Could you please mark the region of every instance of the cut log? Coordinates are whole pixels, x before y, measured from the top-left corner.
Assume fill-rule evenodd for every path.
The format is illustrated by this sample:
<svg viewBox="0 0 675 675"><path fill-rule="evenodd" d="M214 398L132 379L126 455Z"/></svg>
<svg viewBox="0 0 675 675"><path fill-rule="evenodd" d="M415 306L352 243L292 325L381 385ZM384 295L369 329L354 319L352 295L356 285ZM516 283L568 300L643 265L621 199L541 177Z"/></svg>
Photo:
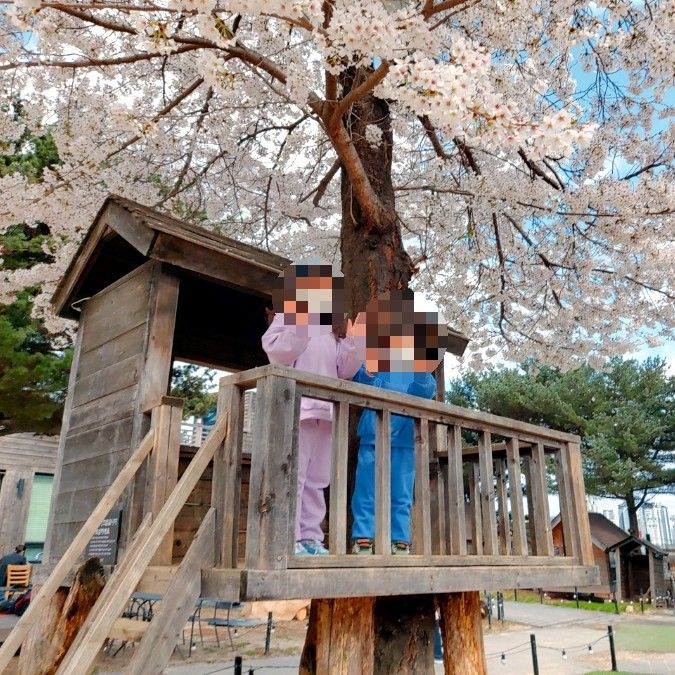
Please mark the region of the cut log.
<svg viewBox="0 0 675 675"><path fill-rule="evenodd" d="M374 638L374 598L340 598L336 599L316 599L311 601L309 626L303 651L299 671L300 675L316 675L327 673L334 675L372 675L374 671L374 654L373 650Z"/></svg>
<svg viewBox="0 0 675 675"><path fill-rule="evenodd" d="M477 591L459 593L439 594L437 600L439 605L441 620L441 629L444 652L444 668L446 675L483 675L487 674L487 668L484 649L480 597Z"/></svg>
<svg viewBox="0 0 675 675"><path fill-rule="evenodd" d="M45 611L41 621L36 622L22 648L19 663L19 671L21 675L53 675L56 671L102 590L105 584L104 570L98 558L93 558L86 561L77 571L73 585L70 589L60 588L52 598Z"/></svg>

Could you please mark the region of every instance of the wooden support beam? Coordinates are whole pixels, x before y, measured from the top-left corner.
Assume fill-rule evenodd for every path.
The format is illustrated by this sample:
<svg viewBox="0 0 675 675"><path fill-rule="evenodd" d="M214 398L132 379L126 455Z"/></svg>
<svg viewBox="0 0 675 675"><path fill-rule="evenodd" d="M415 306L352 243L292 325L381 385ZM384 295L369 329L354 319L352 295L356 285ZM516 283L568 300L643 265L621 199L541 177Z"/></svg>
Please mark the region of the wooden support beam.
<svg viewBox="0 0 675 675"><path fill-rule="evenodd" d="M415 419L415 466L414 503L412 512L413 536L413 544L412 549L414 553L425 555L431 555L432 540L431 533L429 464L429 428L427 419Z"/></svg>
<svg viewBox="0 0 675 675"><path fill-rule="evenodd" d="M293 517L297 493L297 470L298 456L297 445L299 418L299 400L295 392L295 381L274 375L258 381L256 405L257 414L254 420L252 433L258 444L256 452L252 454L249 493L246 547L246 567L250 569L282 569L286 567L288 557L293 551L295 523Z"/></svg>
<svg viewBox="0 0 675 675"><path fill-rule="evenodd" d="M383 411L377 411L376 417L375 498L375 524L376 530L375 535L374 550L375 554L391 554L391 413L387 410Z"/></svg>
<svg viewBox="0 0 675 675"><path fill-rule="evenodd" d="M507 464L511 510L511 521L513 541L512 542L512 554L519 556L523 556L527 555L527 544L525 526L521 477L521 463L519 451L519 442L517 438L509 438L506 445L507 457Z"/></svg>
<svg viewBox="0 0 675 675"><path fill-rule="evenodd" d="M125 671L125 675L160 675L168 664L180 634L195 606L201 590L201 568L214 565L214 545L215 509L211 507L204 518L197 533L171 582L163 599L151 622Z"/></svg>
<svg viewBox="0 0 675 675"><path fill-rule="evenodd" d="M341 402L334 406L332 474L330 493L329 524L329 550L336 555L342 555L346 553L347 547L347 498L348 464L349 418L349 403Z"/></svg>
<svg viewBox="0 0 675 675"><path fill-rule="evenodd" d="M34 624L42 620L42 612L65 578L70 572L92 537L109 511L113 507L151 449L154 441L154 432L150 431L145 437L108 489L103 498L94 509L80 531L56 565L53 572L32 600L27 610L0 648L0 674L4 670Z"/></svg>
<svg viewBox="0 0 675 675"><path fill-rule="evenodd" d="M237 568L241 480L244 414L244 391L234 385L220 384L217 409L220 415L229 410L229 425L225 441L217 449L214 458L212 477L212 490L211 503L215 510L215 526L214 535L216 544L216 566Z"/></svg>
<svg viewBox="0 0 675 675"><path fill-rule="evenodd" d="M498 551L496 525L495 498L494 489L493 463L491 445L491 432L484 431L479 433L479 462L480 484L480 495L482 518L483 548L486 555L496 555Z"/></svg>
<svg viewBox="0 0 675 675"><path fill-rule="evenodd" d="M481 508L480 487L480 475L478 462L470 464L469 483L469 505L471 520L472 553L476 555L483 555L483 550L482 510Z"/></svg>

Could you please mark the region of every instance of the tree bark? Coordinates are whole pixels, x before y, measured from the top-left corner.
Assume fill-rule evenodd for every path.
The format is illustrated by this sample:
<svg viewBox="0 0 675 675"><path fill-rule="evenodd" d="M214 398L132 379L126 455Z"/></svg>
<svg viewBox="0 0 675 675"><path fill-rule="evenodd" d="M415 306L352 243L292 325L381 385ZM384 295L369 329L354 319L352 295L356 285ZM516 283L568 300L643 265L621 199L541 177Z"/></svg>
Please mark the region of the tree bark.
<svg viewBox="0 0 675 675"><path fill-rule="evenodd" d="M639 530L637 510L634 494L631 492L625 496L625 497L629 522L629 533L635 537L639 537Z"/></svg>
<svg viewBox="0 0 675 675"><path fill-rule="evenodd" d="M55 674L78 632L105 585L104 571L98 558L91 558L78 569L71 589L61 588L52 599L45 613L43 621L35 626L22 647L19 662L19 671L21 675L51 675Z"/></svg>
<svg viewBox="0 0 675 675"><path fill-rule="evenodd" d="M438 600L441 620L441 630L444 654L444 670L447 675L483 675L487 672L487 668L484 650L480 599L478 590L460 593L450 593L437 596Z"/></svg>
<svg viewBox="0 0 675 675"><path fill-rule="evenodd" d="M372 675L374 665L374 598L341 598L337 599L314 599L311 604L309 624L299 670L300 675L320 675L327 672L333 675Z"/></svg>
<svg viewBox="0 0 675 675"><path fill-rule="evenodd" d="M351 313L361 311L369 300L380 292L392 288L406 288L412 275L412 263L403 245L399 219L395 207L395 196L392 178L392 159L393 139L389 106L387 102L370 94L353 104L345 116L344 124L371 185L381 204L376 222L369 216L356 199L345 166L341 167L341 190L342 212L341 244L342 268L345 277L347 310ZM366 79L373 68L349 68L340 76L343 96ZM379 142L373 143L368 139L374 130L379 130Z"/></svg>

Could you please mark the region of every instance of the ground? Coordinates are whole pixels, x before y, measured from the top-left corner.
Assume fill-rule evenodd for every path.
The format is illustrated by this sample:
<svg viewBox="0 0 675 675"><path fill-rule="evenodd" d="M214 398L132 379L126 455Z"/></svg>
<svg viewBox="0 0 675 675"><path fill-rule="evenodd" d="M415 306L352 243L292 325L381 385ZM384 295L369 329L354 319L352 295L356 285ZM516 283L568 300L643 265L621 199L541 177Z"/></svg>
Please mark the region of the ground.
<svg viewBox="0 0 675 675"><path fill-rule="evenodd" d="M505 605L506 622L493 621L491 629L485 621L485 643L489 675L524 675L532 672L530 635L535 633L540 675L593 675L609 672L611 666L606 628L611 623L615 632L619 672L665 675L675 673L675 613L671 610L648 610L644 613L614 615L603 612L544 604L507 601ZM299 658L306 629L306 621L276 621L269 656L264 657L265 625L233 634L234 650L230 647L226 629L219 629L220 648L217 643L213 627L203 626L203 645L195 630L195 646L188 657L189 623L185 635L186 645L180 643L166 672L170 675L206 675L232 672L235 654L243 657L243 673L255 672L259 675L289 675L297 673ZM101 656L96 669L97 675L116 675L122 672L133 651L133 645L126 646L113 656L120 644L115 642L110 654ZM443 673L442 666L436 665L436 673Z"/></svg>

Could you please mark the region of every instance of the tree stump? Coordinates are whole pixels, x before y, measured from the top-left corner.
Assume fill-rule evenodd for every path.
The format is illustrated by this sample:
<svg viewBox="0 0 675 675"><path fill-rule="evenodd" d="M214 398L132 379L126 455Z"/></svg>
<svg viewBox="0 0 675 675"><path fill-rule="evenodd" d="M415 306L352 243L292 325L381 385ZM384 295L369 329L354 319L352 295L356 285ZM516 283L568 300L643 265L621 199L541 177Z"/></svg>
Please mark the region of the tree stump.
<svg viewBox="0 0 675 675"><path fill-rule="evenodd" d="M478 591L437 595L441 620L441 630L444 653L444 670L446 675L484 675L487 671L483 640L480 596Z"/></svg>
<svg viewBox="0 0 675 675"><path fill-rule="evenodd" d="M98 598L105 584L104 570L98 558L92 558L85 562L77 571L73 585L70 589L62 588L54 595L46 609L42 621L33 627L22 647L19 662L19 675L54 675L95 602Z"/></svg>

